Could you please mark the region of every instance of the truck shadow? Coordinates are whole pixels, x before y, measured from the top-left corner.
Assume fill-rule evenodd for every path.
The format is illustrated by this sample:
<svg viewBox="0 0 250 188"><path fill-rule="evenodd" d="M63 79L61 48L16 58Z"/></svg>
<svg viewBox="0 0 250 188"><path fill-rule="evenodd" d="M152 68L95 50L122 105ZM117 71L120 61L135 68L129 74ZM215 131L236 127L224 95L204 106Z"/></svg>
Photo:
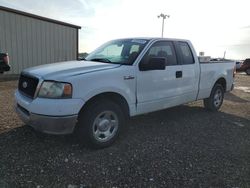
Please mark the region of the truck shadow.
<svg viewBox="0 0 250 188"><path fill-rule="evenodd" d="M241 103L249 102L249 101L242 98L232 93L226 93L225 97L225 101L226 100L234 102Z"/></svg>
<svg viewBox="0 0 250 188"><path fill-rule="evenodd" d="M81 146L73 135L69 136L64 136L38 135L30 127L26 126L18 128L0 135L0 151L1 155L0 170L0 176L5 178L5 182L12 181L10 177L15 176L23 176L24 180L31 178L30 170L35 174L39 174L35 182L41 181L47 183L55 181L58 176L70 176L71 171L82 174L83 170L101 177L103 169L117 168L126 169L135 174L135 169L140 168L141 176L148 176L149 172L148 169L154 170L152 164L159 166L162 173L168 174L171 181L184 182L182 179L175 180L177 175L186 176L189 178L195 178L201 181L211 181L213 186L224 186L223 182L223 178L231 178L232 181L240 177L245 177L248 172L244 165L249 164L250 130L250 120L222 112L213 113L207 111L200 107L183 105L169 109L132 118L126 123L127 130L113 146L100 150L91 150ZM48 177L48 180L42 178L46 174L54 173L56 175ZM116 178L116 175L109 174L109 179ZM199 169L201 170L202 176L198 174ZM216 174L221 174L219 180ZM126 175L121 173L123 175L126 181ZM222 170L226 168L226 173ZM171 175L172 171L176 173ZM147 161L146 165L143 161Z"/></svg>

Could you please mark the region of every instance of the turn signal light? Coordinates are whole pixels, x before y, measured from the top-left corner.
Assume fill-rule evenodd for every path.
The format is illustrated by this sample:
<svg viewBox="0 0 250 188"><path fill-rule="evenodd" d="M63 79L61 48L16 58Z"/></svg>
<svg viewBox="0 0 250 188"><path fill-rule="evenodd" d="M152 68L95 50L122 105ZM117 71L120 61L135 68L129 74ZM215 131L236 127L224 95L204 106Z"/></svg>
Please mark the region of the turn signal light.
<svg viewBox="0 0 250 188"><path fill-rule="evenodd" d="M64 87L63 94L66 96L71 96L72 94L72 86L69 84L65 84Z"/></svg>

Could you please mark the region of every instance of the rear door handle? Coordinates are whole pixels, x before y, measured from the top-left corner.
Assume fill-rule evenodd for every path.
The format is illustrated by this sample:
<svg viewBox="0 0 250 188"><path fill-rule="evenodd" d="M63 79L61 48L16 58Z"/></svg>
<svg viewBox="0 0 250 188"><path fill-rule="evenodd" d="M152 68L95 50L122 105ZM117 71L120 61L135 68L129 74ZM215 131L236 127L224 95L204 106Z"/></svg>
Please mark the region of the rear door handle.
<svg viewBox="0 0 250 188"><path fill-rule="evenodd" d="M176 71L176 78L181 78L182 76L182 71Z"/></svg>

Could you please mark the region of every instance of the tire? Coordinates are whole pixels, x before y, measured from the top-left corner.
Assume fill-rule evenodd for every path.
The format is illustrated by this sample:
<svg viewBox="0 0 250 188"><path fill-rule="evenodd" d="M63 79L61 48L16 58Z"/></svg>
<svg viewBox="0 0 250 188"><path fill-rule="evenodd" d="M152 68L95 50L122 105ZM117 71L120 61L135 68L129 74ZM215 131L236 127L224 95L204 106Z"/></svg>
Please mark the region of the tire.
<svg viewBox="0 0 250 188"><path fill-rule="evenodd" d="M250 75L250 68L249 68L245 71L247 75Z"/></svg>
<svg viewBox="0 0 250 188"><path fill-rule="evenodd" d="M93 148L104 148L109 146L115 142L119 135L121 131L125 121L125 117L121 108L121 106L112 101L101 99L103 100L98 100L94 102L87 106L85 110L82 111L79 115L77 126L77 134L80 142L88 147Z"/></svg>
<svg viewBox="0 0 250 188"><path fill-rule="evenodd" d="M204 104L204 107L208 110L213 112L218 111L223 103L224 95L224 90L221 84L215 84L211 92L210 97L203 100Z"/></svg>

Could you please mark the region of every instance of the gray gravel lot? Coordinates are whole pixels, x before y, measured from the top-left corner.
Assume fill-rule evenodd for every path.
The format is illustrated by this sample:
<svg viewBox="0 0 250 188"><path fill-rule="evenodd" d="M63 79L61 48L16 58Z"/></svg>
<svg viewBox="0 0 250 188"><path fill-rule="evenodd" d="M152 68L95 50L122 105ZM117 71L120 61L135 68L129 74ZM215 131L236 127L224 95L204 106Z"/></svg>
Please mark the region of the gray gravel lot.
<svg viewBox="0 0 250 188"><path fill-rule="evenodd" d="M17 82L13 81L7 82L0 82L0 187L130 187L250 187L250 92L246 89L250 87L250 77L239 73L236 78L236 89L227 95L222 108L219 113L211 113L203 109L202 102L197 102L133 118L127 122L128 129L113 146L100 150L91 150L80 146L74 136L61 136L41 135L36 133L30 128L22 123L15 114L13 108L14 99L13 95Z"/></svg>

